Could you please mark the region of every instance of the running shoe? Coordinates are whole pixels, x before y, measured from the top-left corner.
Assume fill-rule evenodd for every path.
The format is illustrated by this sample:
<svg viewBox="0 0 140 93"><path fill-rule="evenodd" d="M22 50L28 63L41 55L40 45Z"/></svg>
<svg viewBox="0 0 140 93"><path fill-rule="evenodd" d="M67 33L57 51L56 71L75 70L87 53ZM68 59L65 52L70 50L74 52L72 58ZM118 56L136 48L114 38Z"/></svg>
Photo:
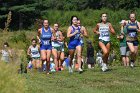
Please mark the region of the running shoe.
<svg viewBox="0 0 140 93"><path fill-rule="evenodd" d="M73 73L73 69L69 66L69 73Z"/></svg>
<svg viewBox="0 0 140 93"><path fill-rule="evenodd" d="M134 62L131 62L130 65L133 69L134 66Z"/></svg>
<svg viewBox="0 0 140 93"><path fill-rule="evenodd" d="M79 74L81 74L83 72L82 68L77 69L79 70Z"/></svg>
<svg viewBox="0 0 140 93"><path fill-rule="evenodd" d="M108 69L106 64L104 62L102 65L102 68L101 68L103 72L106 72Z"/></svg>

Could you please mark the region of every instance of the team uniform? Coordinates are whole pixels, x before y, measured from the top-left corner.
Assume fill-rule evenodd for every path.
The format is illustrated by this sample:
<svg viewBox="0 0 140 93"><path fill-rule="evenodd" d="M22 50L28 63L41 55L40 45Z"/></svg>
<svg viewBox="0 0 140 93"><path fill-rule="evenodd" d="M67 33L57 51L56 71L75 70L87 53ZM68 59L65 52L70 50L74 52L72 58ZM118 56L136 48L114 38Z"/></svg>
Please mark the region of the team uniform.
<svg viewBox="0 0 140 93"><path fill-rule="evenodd" d="M126 26L127 31L127 35L126 38L127 42L132 43L133 43L134 46L138 46L139 43L138 40L137 36L138 38L138 32L137 34L138 25L136 20L134 23L133 23L129 21L128 20L128 24Z"/></svg>
<svg viewBox="0 0 140 93"><path fill-rule="evenodd" d="M35 47L31 46L30 51L31 51L31 55L32 59L40 59L40 56L39 49L36 45Z"/></svg>
<svg viewBox="0 0 140 93"><path fill-rule="evenodd" d="M64 43L59 41L55 40L57 41L52 41L52 48L57 50L58 51L62 51L63 45L62 47L63 44ZM59 39L60 38L59 31L57 31L56 34L56 38Z"/></svg>
<svg viewBox="0 0 140 93"><path fill-rule="evenodd" d="M52 50L51 38L52 36L51 28L49 27L47 32L46 32L44 27L42 27L42 31L41 38L40 50Z"/></svg>
<svg viewBox="0 0 140 93"><path fill-rule="evenodd" d="M100 33L99 38L99 42L101 42L105 45L108 45L106 44L110 43L110 33L109 29L110 31L109 24L110 23L103 24L105 23L99 23L99 31ZM106 64L107 63L103 63L101 64L102 68L101 67L102 71L106 71L108 68Z"/></svg>
<svg viewBox="0 0 140 93"><path fill-rule="evenodd" d="M104 23L99 23L99 30L100 34L99 37L99 41L105 44L106 46L110 41L110 36L109 27L109 23L103 24Z"/></svg>
<svg viewBox="0 0 140 93"><path fill-rule="evenodd" d="M68 43L68 48L69 50L74 49L76 49L77 46L81 46L82 45L80 41L80 30L79 26L76 30L74 27L75 26L70 26L72 27L72 31L71 34L78 30L78 33L71 37L70 38L69 45Z"/></svg>
<svg viewBox="0 0 140 93"><path fill-rule="evenodd" d="M60 42L61 46L61 52L64 52L64 42Z"/></svg>
<svg viewBox="0 0 140 93"><path fill-rule="evenodd" d="M8 50L2 50L1 53L2 51L2 55L1 60L7 63L10 61L9 56L10 56Z"/></svg>

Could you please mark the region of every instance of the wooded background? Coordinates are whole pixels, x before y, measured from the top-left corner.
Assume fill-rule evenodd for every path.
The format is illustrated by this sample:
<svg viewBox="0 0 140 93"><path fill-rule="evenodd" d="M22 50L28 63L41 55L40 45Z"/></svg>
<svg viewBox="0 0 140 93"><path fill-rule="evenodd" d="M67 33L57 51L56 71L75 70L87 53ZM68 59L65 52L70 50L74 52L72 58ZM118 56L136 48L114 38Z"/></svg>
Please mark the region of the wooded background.
<svg viewBox="0 0 140 93"><path fill-rule="evenodd" d="M109 16L111 22L114 22L114 24L124 18L126 19L129 16L127 16L130 11L138 11L140 7L140 0L0 0L0 28L4 28L5 25L5 21L7 17L8 12L11 11L12 13L12 21L10 25L10 28L15 30L22 29L30 29L34 28L34 24L36 21L36 19L45 19L45 18L49 19L51 23L58 22L63 26L68 26L71 15L78 15L82 20L83 25L92 26L99 20L99 16L102 12L106 12L109 13L110 18Z"/></svg>

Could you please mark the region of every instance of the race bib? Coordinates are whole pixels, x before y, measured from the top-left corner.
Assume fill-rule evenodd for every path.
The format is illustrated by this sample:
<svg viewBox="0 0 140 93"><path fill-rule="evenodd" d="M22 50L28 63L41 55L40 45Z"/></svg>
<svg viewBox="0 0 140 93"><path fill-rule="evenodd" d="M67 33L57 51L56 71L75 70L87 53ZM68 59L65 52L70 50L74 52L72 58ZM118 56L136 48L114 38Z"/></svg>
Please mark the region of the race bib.
<svg viewBox="0 0 140 93"><path fill-rule="evenodd" d="M104 37L108 37L109 36L109 32L107 31L103 31L105 32L101 32L101 36Z"/></svg>
<svg viewBox="0 0 140 93"><path fill-rule="evenodd" d="M78 33L76 34L74 39L79 39L80 35L80 33ZM76 29L76 31L77 31L77 30Z"/></svg>
<svg viewBox="0 0 140 93"><path fill-rule="evenodd" d="M34 55L38 54L38 51L33 51L32 54Z"/></svg>
<svg viewBox="0 0 140 93"><path fill-rule="evenodd" d="M128 36L133 37L137 37L137 36L136 32L132 32L128 34L130 35Z"/></svg>
<svg viewBox="0 0 140 93"><path fill-rule="evenodd" d="M50 45L50 40L45 40L47 41L43 41L43 45Z"/></svg>

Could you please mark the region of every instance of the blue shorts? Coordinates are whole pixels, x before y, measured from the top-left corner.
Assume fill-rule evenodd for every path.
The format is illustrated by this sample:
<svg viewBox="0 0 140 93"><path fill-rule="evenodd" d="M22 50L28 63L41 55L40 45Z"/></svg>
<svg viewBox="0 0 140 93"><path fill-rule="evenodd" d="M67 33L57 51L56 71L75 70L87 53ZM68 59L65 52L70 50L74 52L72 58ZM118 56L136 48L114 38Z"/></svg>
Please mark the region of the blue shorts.
<svg viewBox="0 0 140 93"><path fill-rule="evenodd" d="M52 50L52 45L40 45L40 50Z"/></svg>
<svg viewBox="0 0 140 93"><path fill-rule="evenodd" d="M74 42L76 43L70 42L68 45L68 49L70 50L72 50L70 49L75 50L77 46L82 46L81 42L80 41L78 42Z"/></svg>
<svg viewBox="0 0 140 93"><path fill-rule="evenodd" d="M133 43L134 46L138 46L139 42L140 41L137 40L133 41L126 41L129 43Z"/></svg>
<svg viewBox="0 0 140 93"><path fill-rule="evenodd" d="M81 43L81 46L84 47L84 43Z"/></svg>

